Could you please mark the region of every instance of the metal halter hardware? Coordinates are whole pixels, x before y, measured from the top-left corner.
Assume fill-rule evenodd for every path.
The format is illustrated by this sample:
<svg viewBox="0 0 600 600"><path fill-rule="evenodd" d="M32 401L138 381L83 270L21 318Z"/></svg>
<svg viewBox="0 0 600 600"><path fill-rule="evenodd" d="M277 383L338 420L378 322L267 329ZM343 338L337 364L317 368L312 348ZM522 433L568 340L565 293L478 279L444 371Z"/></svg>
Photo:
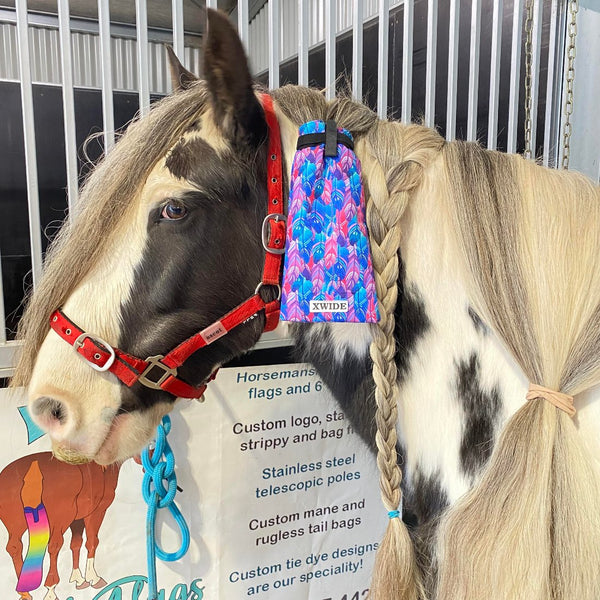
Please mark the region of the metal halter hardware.
<svg viewBox="0 0 600 600"><path fill-rule="evenodd" d="M177 377L177 368L171 368L161 362L165 355L160 355L150 356L146 360L149 364L139 377L138 382L148 388L160 390L162 385L169 376ZM163 372L158 380L154 381L147 376L155 368L161 369Z"/></svg>
<svg viewBox="0 0 600 600"><path fill-rule="evenodd" d="M100 337L85 332L77 337L73 344L74 351L94 369L99 372L103 372L108 371L114 362L116 357L115 351L111 345ZM86 339L89 339L98 345L104 348L109 354L109 356L103 365L99 365L89 360L78 352L79 349L83 347Z"/></svg>
<svg viewBox="0 0 600 600"><path fill-rule="evenodd" d="M274 220L275 222L286 221L285 215L278 213L269 213L264 219L262 225L262 233L261 231L262 244L265 251L272 254L283 255L285 252L285 243L280 248L274 247L269 245L270 235L270 221Z"/></svg>

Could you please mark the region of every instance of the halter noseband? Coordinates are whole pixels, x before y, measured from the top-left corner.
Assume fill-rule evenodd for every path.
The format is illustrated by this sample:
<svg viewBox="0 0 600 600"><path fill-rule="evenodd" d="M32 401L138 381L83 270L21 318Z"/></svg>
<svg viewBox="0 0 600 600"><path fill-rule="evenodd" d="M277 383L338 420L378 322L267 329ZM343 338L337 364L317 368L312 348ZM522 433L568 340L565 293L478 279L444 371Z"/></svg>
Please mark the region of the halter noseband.
<svg viewBox="0 0 600 600"><path fill-rule="evenodd" d="M189 398L200 398L204 393L208 381L214 377L216 370L208 380L194 387L177 376L178 369L198 350L212 343L239 325L247 321L264 309L266 319L264 331L274 330L279 321L281 289L280 279L285 247L286 222L283 211L283 174L281 140L278 121L274 111L272 97L263 93L262 101L269 132L269 140L267 164L268 210L262 226L262 243L266 252L262 278L252 296L210 325L181 343L167 354L141 359L112 346L97 336L85 332L74 323L59 308L51 315L50 326L60 337L74 347L75 351L86 360L91 367L98 371L112 373L129 388L138 382L148 388L164 390L176 397ZM265 302L260 293L264 286L275 286L278 290L278 297L275 301Z"/></svg>

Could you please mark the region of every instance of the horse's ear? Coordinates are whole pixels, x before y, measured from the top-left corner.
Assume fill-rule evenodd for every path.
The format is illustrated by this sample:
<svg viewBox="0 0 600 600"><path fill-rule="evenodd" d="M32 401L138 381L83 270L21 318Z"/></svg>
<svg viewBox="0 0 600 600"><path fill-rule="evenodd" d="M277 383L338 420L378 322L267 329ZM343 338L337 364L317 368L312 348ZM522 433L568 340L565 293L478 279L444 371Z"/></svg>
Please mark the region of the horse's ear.
<svg viewBox="0 0 600 600"><path fill-rule="evenodd" d="M198 78L181 64L174 51L171 46L166 46L168 57L173 91L188 89Z"/></svg>
<svg viewBox="0 0 600 600"><path fill-rule="evenodd" d="M223 132L232 142L258 146L267 136L267 128L262 108L254 93L252 81L247 59L242 43L235 29L223 13L208 9L208 28L204 51L204 73L211 97L216 123Z"/></svg>

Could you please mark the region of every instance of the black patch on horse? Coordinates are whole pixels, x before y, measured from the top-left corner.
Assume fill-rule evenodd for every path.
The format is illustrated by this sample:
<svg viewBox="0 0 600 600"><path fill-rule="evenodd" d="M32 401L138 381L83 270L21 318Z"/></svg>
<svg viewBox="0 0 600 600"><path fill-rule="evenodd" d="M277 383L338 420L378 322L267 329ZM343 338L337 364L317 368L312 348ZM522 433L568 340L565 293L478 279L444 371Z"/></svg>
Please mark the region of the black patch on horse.
<svg viewBox="0 0 600 600"><path fill-rule="evenodd" d="M406 286L406 275L403 261L399 258L398 299L394 313L395 321L396 356L395 357L398 370L398 382L400 383L409 377L409 367L411 355L414 351L418 342L426 333L430 327L430 322L427 316L424 303L415 285Z"/></svg>
<svg viewBox="0 0 600 600"><path fill-rule="evenodd" d="M323 381L331 391L344 413L346 418L352 425L358 435L373 449L376 429L375 424L374 382L371 374L372 364L368 354L359 359L352 352L346 352L342 363L333 360L332 355L335 350L330 329L336 324L321 326L317 333L310 329L316 326L308 323L302 324L293 325L293 334L296 340L294 358L300 362L309 362L313 364ZM357 324L362 328L368 325Z"/></svg>
<svg viewBox="0 0 600 600"><path fill-rule="evenodd" d="M433 560L440 517L449 505L449 501L440 481L440 475L437 471L434 475L424 475L417 467L412 479L410 495L406 498L406 503L414 512L417 523L409 527L409 532L415 548L416 559L420 569L424 576L423 583L427 592L427 598L435 597L434 591L436 582L437 566Z"/></svg>
<svg viewBox="0 0 600 600"><path fill-rule="evenodd" d="M489 458L492 452L495 428L501 404L499 391L495 386L490 393L483 391L480 382L480 364L477 356L474 352L467 360L458 362L456 380L458 399L462 406L464 414L464 427L460 450L461 468L466 475L474 478Z"/></svg>
<svg viewBox="0 0 600 600"><path fill-rule="evenodd" d="M410 504L418 520L419 524L425 523L438 516L445 510L449 503L446 493L443 489L440 480L439 474L426 476L417 468L411 479L411 485Z"/></svg>
<svg viewBox="0 0 600 600"><path fill-rule="evenodd" d="M242 155L232 152L217 153L208 143L199 138L191 138L177 143L166 160L167 167L177 177L190 181L190 192L175 192L177 200L185 206L187 213L182 220L167 220L161 218L162 204L150 209L147 227L148 234L142 260L135 273L131 296L122 307L122 329L119 346L126 351L143 358L158 354L164 355L190 336L217 320L234 307L253 295L261 276L264 255L260 235L262 221L267 211L266 162L266 145ZM195 353L180 369L179 375L190 384L199 385L216 366L225 363L249 349L258 340L264 323L262 312L254 319L237 327L227 335ZM160 400L175 400L163 391L143 388L138 383L131 390L123 388L122 412L146 408Z"/></svg>
<svg viewBox="0 0 600 600"><path fill-rule="evenodd" d="M468 314L473 324L475 329L479 334L483 335L487 335L489 331L488 328L473 307L469 305L468 310Z"/></svg>

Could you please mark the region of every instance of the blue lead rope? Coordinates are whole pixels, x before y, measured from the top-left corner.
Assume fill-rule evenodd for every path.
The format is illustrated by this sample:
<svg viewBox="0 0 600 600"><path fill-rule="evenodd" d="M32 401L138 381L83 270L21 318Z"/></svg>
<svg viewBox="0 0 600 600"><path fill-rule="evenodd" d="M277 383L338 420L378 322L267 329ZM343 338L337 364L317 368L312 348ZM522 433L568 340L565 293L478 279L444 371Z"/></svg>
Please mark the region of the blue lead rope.
<svg viewBox="0 0 600 600"><path fill-rule="evenodd" d="M148 600L158 600L158 593L156 575L156 558L170 562L178 560L186 554L190 544L190 535L188 526L183 516L174 501L177 490L177 481L175 473L175 461L173 452L167 440L167 436L171 429L171 419L167 416L163 416L162 423L158 426L156 441L153 453L148 446L143 450L141 455L143 467L145 471L142 486L143 497L148 506L146 531L147 545L148 585ZM181 547L175 552L167 553L157 544L155 527L157 511L162 508L168 508L175 520L181 532Z"/></svg>

